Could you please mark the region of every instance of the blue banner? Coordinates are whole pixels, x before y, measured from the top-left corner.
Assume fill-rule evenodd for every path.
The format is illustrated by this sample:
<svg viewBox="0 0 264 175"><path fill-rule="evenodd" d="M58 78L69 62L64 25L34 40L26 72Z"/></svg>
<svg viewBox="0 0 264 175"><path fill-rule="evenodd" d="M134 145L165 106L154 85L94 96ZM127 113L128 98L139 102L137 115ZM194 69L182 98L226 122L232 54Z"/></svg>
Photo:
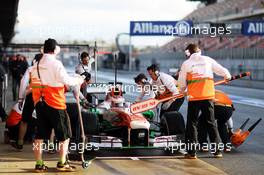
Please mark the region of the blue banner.
<svg viewBox="0 0 264 175"><path fill-rule="evenodd" d="M264 20L260 20L258 21L243 21L242 24L242 34L245 35L264 35Z"/></svg>
<svg viewBox="0 0 264 175"><path fill-rule="evenodd" d="M193 25L191 21L131 21L130 24L130 35L133 36L186 36L191 34L191 28Z"/></svg>

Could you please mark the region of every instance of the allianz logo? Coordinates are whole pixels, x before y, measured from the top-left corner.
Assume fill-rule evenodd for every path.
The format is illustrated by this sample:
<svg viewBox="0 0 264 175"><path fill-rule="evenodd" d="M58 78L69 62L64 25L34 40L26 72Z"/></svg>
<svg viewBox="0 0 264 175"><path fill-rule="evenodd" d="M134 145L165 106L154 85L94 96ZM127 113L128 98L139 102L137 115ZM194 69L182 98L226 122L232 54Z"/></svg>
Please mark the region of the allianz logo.
<svg viewBox="0 0 264 175"><path fill-rule="evenodd" d="M247 33L256 33L254 34L259 33L264 33L264 22L257 22L255 23L249 23L247 30Z"/></svg>
<svg viewBox="0 0 264 175"><path fill-rule="evenodd" d="M186 21L179 21L175 23L175 25L170 24L166 24L160 23L161 24L155 23L157 24L150 22L135 22L132 31L132 33L136 34L157 34L174 35L185 36L190 34L191 32L191 24Z"/></svg>

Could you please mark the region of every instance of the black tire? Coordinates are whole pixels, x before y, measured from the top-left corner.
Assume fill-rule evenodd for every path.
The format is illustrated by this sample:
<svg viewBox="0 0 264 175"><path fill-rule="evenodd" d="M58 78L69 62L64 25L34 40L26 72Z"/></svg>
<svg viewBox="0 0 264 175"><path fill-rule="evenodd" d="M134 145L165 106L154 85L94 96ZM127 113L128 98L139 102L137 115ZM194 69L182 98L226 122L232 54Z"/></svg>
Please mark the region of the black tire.
<svg viewBox="0 0 264 175"><path fill-rule="evenodd" d="M88 161L84 161L83 163L82 161L82 165L83 169L87 169L90 165L92 163Z"/></svg>
<svg viewBox="0 0 264 175"><path fill-rule="evenodd" d="M84 129L86 135L99 135L99 124L98 119L95 113L84 111L82 111L82 117L83 121Z"/></svg>
<svg viewBox="0 0 264 175"><path fill-rule="evenodd" d="M173 112L167 112L163 114L161 124L162 127L165 135L184 135L185 133L185 126L184 119L181 113L180 113L176 111L171 111Z"/></svg>
<svg viewBox="0 0 264 175"><path fill-rule="evenodd" d="M80 125L78 115L78 108L76 103L67 103L67 112L70 118L71 127L73 140L77 142L80 140ZM85 135L98 135L99 133L99 123L96 114L91 112L86 112L82 111L82 116L84 127Z"/></svg>
<svg viewBox="0 0 264 175"><path fill-rule="evenodd" d="M69 116L71 125L72 135L72 139L76 141L80 138L79 131L80 126L79 128L78 115L78 110L77 110L78 108L76 103L68 103L66 104L67 106L67 112Z"/></svg>

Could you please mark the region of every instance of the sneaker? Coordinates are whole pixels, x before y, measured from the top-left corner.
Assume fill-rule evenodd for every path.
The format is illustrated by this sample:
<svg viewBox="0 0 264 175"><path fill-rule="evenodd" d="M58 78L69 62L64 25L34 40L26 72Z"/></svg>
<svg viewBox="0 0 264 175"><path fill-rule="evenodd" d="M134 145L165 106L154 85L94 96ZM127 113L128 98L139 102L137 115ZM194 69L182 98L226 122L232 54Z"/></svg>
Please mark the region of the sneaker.
<svg viewBox="0 0 264 175"><path fill-rule="evenodd" d="M46 172L48 169L48 167L43 164L44 165L35 165L35 171L39 173Z"/></svg>
<svg viewBox="0 0 264 175"><path fill-rule="evenodd" d="M75 166L71 166L67 161L63 164L60 162L57 163L57 170L65 172L71 172L76 171L76 167Z"/></svg>
<svg viewBox="0 0 264 175"><path fill-rule="evenodd" d="M223 156L221 152L219 151L218 151L213 154L214 156L214 158L222 158Z"/></svg>
<svg viewBox="0 0 264 175"><path fill-rule="evenodd" d="M188 153L184 155L184 158L187 159L197 159L197 157L195 153L194 154L190 154Z"/></svg>
<svg viewBox="0 0 264 175"><path fill-rule="evenodd" d="M23 147L23 145L20 145L16 142L18 141L10 141L11 146L18 150L18 151L22 151Z"/></svg>
<svg viewBox="0 0 264 175"><path fill-rule="evenodd" d="M225 147L224 150L225 153L227 153L231 152L231 147Z"/></svg>
<svg viewBox="0 0 264 175"><path fill-rule="evenodd" d="M4 133L4 142L5 144L9 144L10 142L9 134L7 130L5 130Z"/></svg>

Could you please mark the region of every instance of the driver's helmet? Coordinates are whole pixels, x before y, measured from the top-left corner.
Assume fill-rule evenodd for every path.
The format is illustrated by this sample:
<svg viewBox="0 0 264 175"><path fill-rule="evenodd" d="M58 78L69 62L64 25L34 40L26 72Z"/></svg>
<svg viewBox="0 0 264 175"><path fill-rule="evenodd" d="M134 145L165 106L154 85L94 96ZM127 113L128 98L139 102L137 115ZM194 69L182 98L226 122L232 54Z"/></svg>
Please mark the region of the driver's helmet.
<svg viewBox="0 0 264 175"><path fill-rule="evenodd" d="M117 87L114 87L111 89L110 96L112 107L123 107L124 101L125 103L123 96L121 88Z"/></svg>
<svg viewBox="0 0 264 175"><path fill-rule="evenodd" d="M119 87L115 86L117 87L113 87L112 86L110 95L115 98L117 98L123 96L122 91Z"/></svg>

